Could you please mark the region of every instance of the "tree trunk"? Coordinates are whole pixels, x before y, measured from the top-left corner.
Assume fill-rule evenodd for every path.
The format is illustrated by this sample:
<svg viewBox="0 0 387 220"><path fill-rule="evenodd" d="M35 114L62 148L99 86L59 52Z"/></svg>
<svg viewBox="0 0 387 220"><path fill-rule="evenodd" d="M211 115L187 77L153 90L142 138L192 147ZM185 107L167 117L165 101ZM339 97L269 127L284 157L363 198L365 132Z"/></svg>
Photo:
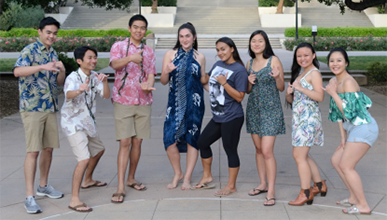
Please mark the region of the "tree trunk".
<svg viewBox="0 0 387 220"><path fill-rule="evenodd" d="M279 5L278 3L276 14L283 14L283 10L284 0L279 0Z"/></svg>
<svg viewBox="0 0 387 220"><path fill-rule="evenodd" d="M158 1L156 0L152 0L152 9L151 13L158 13L157 9Z"/></svg>

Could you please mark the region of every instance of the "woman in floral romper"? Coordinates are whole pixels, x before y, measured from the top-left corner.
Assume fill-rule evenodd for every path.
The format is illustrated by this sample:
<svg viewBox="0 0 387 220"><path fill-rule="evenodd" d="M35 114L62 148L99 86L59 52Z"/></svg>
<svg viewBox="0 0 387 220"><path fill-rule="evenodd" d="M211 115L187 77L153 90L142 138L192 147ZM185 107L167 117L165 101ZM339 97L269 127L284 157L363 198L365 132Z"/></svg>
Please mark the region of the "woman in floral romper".
<svg viewBox="0 0 387 220"><path fill-rule="evenodd" d="M360 160L375 142L378 136L378 125L374 119L367 110L371 107L372 102L364 93L360 92L360 88L355 79L350 75L346 69L349 64L348 54L342 48L335 48L330 51L327 58L329 67L336 77L332 78L327 86L324 90L331 96L329 114L329 121L338 122L341 135L341 143L333 155L331 160L332 164L348 189L350 194L349 198L337 202L338 205L351 205L351 207L341 210L346 214L371 214L371 210L366 200L362 186L362 182L358 173L356 172L355 167Z"/></svg>
<svg viewBox="0 0 387 220"><path fill-rule="evenodd" d="M293 117L292 118L292 134L293 156L296 162L301 184L301 190L296 200L289 202L289 205L303 205L305 202L309 205L313 203L314 195L321 193L321 196L325 196L327 191L325 181L321 181L321 177L317 165L308 155L310 148L314 145L323 146L324 139L321 119L321 115L318 103L323 101L324 97L324 92L322 89L322 78L318 69L319 65L314 48L308 43L302 43L296 47L294 54L293 63L291 68L292 72L291 80L287 89L286 98L287 102L292 104ZM313 189L309 185L312 178L315 183ZM304 71L300 74L301 67Z"/></svg>

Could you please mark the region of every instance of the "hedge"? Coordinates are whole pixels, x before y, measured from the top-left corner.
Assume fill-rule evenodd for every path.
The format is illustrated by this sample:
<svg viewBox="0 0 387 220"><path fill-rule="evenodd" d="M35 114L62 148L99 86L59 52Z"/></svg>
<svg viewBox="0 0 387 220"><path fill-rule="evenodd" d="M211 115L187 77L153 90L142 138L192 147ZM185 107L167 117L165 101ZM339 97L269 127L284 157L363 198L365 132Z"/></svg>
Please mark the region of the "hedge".
<svg viewBox="0 0 387 220"><path fill-rule="evenodd" d="M67 30L63 29L59 29L57 37L70 37L68 36L77 37L100 37L113 36L120 37L120 36L124 37L129 37L131 33L127 30L129 29L120 28L120 29L99 30L85 29L69 29ZM39 37L38 32L36 29L30 28L13 28L9 31L0 31L0 37ZM147 30L146 35L147 35L153 31Z"/></svg>
<svg viewBox="0 0 387 220"><path fill-rule="evenodd" d="M177 0L158 0L158 6L177 6ZM142 6L152 6L152 0L142 0L141 3Z"/></svg>
<svg viewBox="0 0 387 220"><path fill-rule="evenodd" d="M317 36L324 37L363 37L373 35L371 36L378 37L383 37L387 36L387 28L385 27L335 27L331 28L323 27L318 27ZM298 28L298 36L301 37L311 37L311 27L300 27L302 28ZM295 37L295 28L286 28L285 31L285 37Z"/></svg>

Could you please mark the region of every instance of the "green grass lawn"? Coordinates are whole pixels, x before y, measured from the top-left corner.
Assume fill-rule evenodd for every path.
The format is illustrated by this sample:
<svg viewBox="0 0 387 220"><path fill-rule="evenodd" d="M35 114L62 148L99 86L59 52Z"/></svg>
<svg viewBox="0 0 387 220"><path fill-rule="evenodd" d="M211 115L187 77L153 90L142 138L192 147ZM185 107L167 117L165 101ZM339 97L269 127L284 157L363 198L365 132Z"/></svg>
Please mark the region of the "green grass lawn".
<svg viewBox="0 0 387 220"><path fill-rule="evenodd" d="M5 59L0 59L0 72L11 72L14 65L17 59L15 58L3 58ZM97 65L95 69L95 71L98 71L106 67L108 67L109 63L109 58L99 58L98 61Z"/></svg>
<svg viewBox="0 0 387 220"><path fill-rule="evenodd" d="M379 61L383 63L387 64L387 56L349 56L350 64L348 69L351 70L366 70L367 68L372 62ZM327 58L325 57L318 57L318 59L320 62L327 63Z"/></svg>

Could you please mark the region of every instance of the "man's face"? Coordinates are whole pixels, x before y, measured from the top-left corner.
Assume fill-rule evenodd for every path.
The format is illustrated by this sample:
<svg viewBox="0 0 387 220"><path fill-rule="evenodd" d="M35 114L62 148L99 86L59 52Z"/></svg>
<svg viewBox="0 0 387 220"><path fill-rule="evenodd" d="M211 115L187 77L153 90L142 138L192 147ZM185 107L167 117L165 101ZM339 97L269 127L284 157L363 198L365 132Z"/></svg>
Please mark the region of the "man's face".
<svg viewBox="0 0 387 220"><path fill-rule="evenodd" d="M147 29L146 24L145 22L140 20L135 20L130 27L128 27L129 32L130 30L131 35L131 39L137 42L140 42L145 35Z"/></svg>
<svg viewBox="0 0 387 220"><path fill-rule="evenodd" d="M46 48L48 48L56 41L58 30L57 26L53 25L46 25L43 29L43 30L38 29L39 37L40 40Z"/></svg>
<svg viewBox="0 0 387 220"><path fill-rule="evenodd" d="M81 59L77 59L77 63L79 64L82 69L90 71L95 69L95 68L97 64L97 57L95 53L91 50L87 50L83 58L83 62Z"/></svg>

